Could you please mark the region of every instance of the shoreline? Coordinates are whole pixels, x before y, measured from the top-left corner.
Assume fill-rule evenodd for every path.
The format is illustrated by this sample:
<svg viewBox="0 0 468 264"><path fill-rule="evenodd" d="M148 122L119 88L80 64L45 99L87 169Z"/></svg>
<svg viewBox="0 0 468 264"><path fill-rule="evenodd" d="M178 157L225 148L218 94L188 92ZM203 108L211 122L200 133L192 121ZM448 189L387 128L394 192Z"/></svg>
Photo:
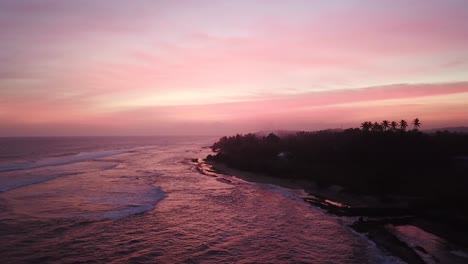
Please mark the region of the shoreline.
<svg viewBox="0 0 468 264"><path fill-rule="evenodd" d="M318 187L316 183L312 181L303 179L287 179L278 177L274 177L260 173L255 173L241 170L230 167L220 162L203 160L203 162L212 168L204 168L210 170L216 173L233 176L246 181L260 183L272 184L291 189L300 189L309 195L301 198L305 199L310 203L319 202L324 203L331 207L335 206L339 207L362 208L385 208L386 210L394 208L403 208L407 206L407 203L386 202L386 203L381 202L378 197L367 195L360 195L347 192L342 192L343 188L340 186L334 185L324 188Z"/></svg>
<svg viewBox="0 0 468 264"><path fill-rule="evenodd" d="M432 257L423 247L408 244L397 237L392 231L395 226L413 226L429 233L440 237L448 242L463 241L460 245L466 245L467 241L459 236L454 237L452 232L445 230L443 225L432 223L429 221L413 215L406 202L402 202L384 203L376 197L368 196L362 196L346 192L342 192L341 186L331 186L327 188L320 188L313 182L307 180L297 179L287 179L269 176L264 174L245 171L229 167L223 163L211 161L204 159L198 162L197 168L200 173L215 177L217 173L232 176L246 181L259 183L272 184L290 189L299 189L304 191L307 195L301 198L306 202L314 206L322 209L331 214L343 217L359 217L359 220L348 226L353 230L364 235L386 253L397 257L408 263L427 263L423 260L428 256Z"/></svg>

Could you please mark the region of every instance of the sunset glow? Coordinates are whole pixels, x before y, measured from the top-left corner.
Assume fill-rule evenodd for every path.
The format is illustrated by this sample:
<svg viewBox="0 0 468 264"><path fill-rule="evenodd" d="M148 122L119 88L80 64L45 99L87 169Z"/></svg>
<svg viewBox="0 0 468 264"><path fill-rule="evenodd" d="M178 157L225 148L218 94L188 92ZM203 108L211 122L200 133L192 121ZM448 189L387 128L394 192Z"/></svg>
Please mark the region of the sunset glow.
<svg viewBox="0 0 468 264"><path fill-rule="evenodd" d="M377 1L367 0L337 1L41 1L2 0L0 7L0 136L29 135L219 135L225 133L242 133L273 129L309 130L357 126L364 120L405 119L420 117L425 128L468 125L468 2L463 0Z"/></svg>

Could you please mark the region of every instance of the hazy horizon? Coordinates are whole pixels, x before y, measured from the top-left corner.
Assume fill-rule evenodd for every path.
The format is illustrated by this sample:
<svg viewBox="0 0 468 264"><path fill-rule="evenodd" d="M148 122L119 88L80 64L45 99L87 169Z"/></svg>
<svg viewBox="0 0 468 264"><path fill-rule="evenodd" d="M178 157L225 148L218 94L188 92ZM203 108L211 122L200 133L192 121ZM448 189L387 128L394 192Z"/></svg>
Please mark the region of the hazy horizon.
<svg viewBox="0 0 468 264"><path fill-rule="evenodd" d="M277 134L281 136L289 133L302 132L311 132L325 130L344 130L350 128L358 128L361 126L357 125L356 126L344 127L333 127L314 129L309 130L299 129L296 130L292 129L270 129L246 131L236 132L237 131L232 132L228 131L223 133L203 134L182 134L184 133L176 134L108 134L67 134L49 134L49 133L29 135L30 134L4 135L0 135L0 138L33 138L62 137L117 137L115 138L124 137L149 137L201 137L199 138L208 137L216 137L231 136L237 134L245 135L250 133L264 135L271 133ZM433 131L449 129L460 129L460 128L468 130L468 126L462 126L444 127L436 127L424 129L418 129L419 131L431 133ZM409 125L410 130L414 125Z"/></svg>
<svg viewBox="0 0 468 264"><path fill-rule="evenodd" d="M313 130L356 127L363 121L402 120L421 119L423 130L444 127L468 126L468 2L459 0L441 1L377 1L365 0L339 1L205 1L34 1L0 0L0 136L119 136L206 135L215 136L264 130Z"/></svg>

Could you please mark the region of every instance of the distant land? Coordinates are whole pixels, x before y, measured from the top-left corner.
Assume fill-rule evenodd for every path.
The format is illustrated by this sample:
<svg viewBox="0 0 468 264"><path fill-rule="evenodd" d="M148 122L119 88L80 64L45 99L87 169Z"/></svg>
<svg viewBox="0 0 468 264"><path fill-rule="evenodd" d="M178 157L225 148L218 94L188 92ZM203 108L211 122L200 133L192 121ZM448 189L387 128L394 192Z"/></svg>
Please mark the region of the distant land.
<svg viewBox="0 0 468 264"><path fill-rule="evenodd" d="M425 248L413 247L394 234L387 226L402 227L413 226L462 247L468 247L468 229L466 225L468 218L468 180L467 176L468 138L468 127L447 127L420 131L418 117L412 122L414 129L407 129L408 125L404 119L399 123L386 121L378 122L363 122L359 128L339 129L329 129L309 132L290 130L259 131L253 134L226 136L221 138L210 147L215 152L207 156L204 162L198 170L206 174L213 172L232 175L251 181L276 184L289 188L303 189L307 194L302 200L338 216L351 216L359 218L350 227L359 232L365 234L381 248L397 256L408 263L427 263L423 260L428 254ZM439 263L459 263L442 261Z"/></svg>
<svg viewBox="0 0 468 264"><path fill-rule="evenodd" d="M430 133L434 133L438 131L444 131L460 133L468 133L468 127L462 126L460 127L451 127L439 128L428 130L423 130L423 132Z"/></svg>
<svg viewBox="0 0 468 264"><path fill-rule="evenodd" d="M280 137L285 136L293 135L297 133L297 132L301 132L303 130L263 130L253 133L258 136L266 136L272 133ZM468 126L460 126L458 127L447 127L422 130L422 132L429 133L434 133L438 131L444 131L460 133L468 133ZM337 132L345 130L341 128L329 128L331 129L317 130L315 131L333 131Z"/></svg>

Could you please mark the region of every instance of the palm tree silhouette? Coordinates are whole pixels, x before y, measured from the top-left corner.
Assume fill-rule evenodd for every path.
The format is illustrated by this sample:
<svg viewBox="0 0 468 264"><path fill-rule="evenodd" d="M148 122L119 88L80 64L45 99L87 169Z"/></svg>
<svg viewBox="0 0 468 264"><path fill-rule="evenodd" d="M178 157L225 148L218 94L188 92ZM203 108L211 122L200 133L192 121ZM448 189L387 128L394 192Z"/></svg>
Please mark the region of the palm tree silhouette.
<svg viewBox="0 0 468 264"><path fill-rule="evenodd" d="M390 124L391 129L394 131L396 131L398 126L398 123L394 121L393 120Z"/></svg>
<svg viewBox="0 0 468 264"><path fill-rule="evenodd" d="M421 125L419 118L415 118L412 123L413 125L415 130L417 130Z"/></svg>
<svg viewBox="0 0 468 264"><path fill-rule="evenodd" d="M372 125L372 123L370 122L366 122L368 121L364 122L361 124L361 127L363 131L367 131L367 132L371 129Z"/></svg>
<svg viewBox="0 0 468 264"><path fill-rule="evenodd" d="M378 122L374 122L372 125L372 131L383 131L383 129L382 124L381 126Z"/></svg>
<svg viewBox="0 0 468 264"><path fill-rule="evenodd" d="M390 126L390 122L387 120L382 121L382 124L381 124L385 132Z"/></svg>
<svg viewBox="0 0 468 264"><path fill-rule="evenodd" d="M400 123L400 127L402 131L405 131L408 125L407 121L403 120L401 120Z"/></svg>

